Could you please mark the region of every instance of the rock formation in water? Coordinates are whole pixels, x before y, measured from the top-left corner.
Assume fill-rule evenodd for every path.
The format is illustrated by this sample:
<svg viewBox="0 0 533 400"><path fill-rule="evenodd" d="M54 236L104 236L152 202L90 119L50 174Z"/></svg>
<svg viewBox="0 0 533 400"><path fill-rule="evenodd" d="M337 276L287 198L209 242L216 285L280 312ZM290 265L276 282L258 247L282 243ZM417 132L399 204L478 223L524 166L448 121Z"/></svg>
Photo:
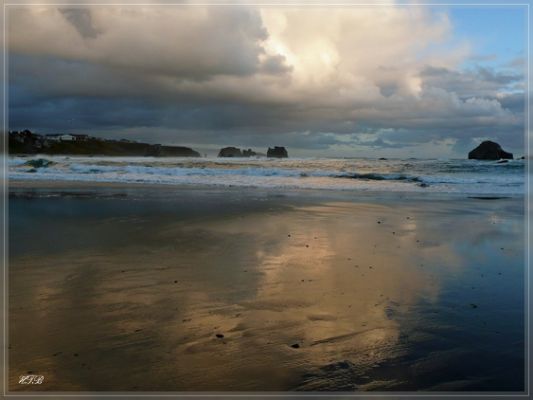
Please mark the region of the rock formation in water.
<svg viewBox="0 0 533 400"><path fill-rule="evenodd" d="M240 148L232 147L225 147L220 150L218 154L218 157L250 157L258 155L256 152L251 149L246 149L241 151L241 149Z"/></svg>
<svg viewBox="0 0 533 400"><path fill-rule="evenodd" d="M285 147L280 147L276 146L273 148L268 148L267 155L267 157L274 158L287 158L288 156L287 149L286 151Z"/></svg>
<svg viewBox="0 0 533 400"><path fill-rule="evenodd" d="M504 151L499 144L491 141L484 141L477 147L468 153L468 159L488 160L513 159L513 154Z"/></svg>
<svg viewBox="0 0 533 400"><path fill-rule="evenodd" d="M249 150L243 150L243 156L246 157L250 157L255 156L258 154L251 149L247 149Z"/></svg>
<svg viewBox="0 0 533 400"><path fill-rule="evenodd" d="M220 150L218 154L218 157L242 157L243 155L240 149L235 147L225 147Z"/></svg>

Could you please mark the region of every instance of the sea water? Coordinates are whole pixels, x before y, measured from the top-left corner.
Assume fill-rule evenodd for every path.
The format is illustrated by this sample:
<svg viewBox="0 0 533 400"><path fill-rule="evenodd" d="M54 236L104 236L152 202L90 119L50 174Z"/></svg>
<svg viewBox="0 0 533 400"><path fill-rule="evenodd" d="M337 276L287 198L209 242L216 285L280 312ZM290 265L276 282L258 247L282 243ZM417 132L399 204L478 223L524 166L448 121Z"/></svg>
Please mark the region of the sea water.
<svg viewBox="0 0 533 400"><path fill-rule="evenodd" d="M430 159L304 158L275 159L263 158L181 158L62 156L33 155L10 157L8 163L10 180L38 180L185 185L232 186L246 187L354 190L457 193L476 194L519 195L524 193L526 164L524 160L510 160L506 162L453 159ZM47 165L36 168L27 161L42 159L50 161Z"/></svg>

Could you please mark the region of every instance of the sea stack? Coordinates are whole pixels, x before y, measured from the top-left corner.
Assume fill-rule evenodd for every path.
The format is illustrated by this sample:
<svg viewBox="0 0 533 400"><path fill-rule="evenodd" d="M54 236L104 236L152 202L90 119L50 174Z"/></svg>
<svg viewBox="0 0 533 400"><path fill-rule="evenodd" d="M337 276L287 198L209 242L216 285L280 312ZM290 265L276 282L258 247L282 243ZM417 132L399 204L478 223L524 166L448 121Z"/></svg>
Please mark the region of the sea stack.
<svg viewBox="0 0 533 400"><path fill-rule="evenodd" d="M267 157L272 158L287 158L288 156L287 149L286 151L285 147L280 147L276 146L273 148L269 147L267 153Z"/></svg>
<svg viewBox="0 0 533 400"><path fill-rule="evenodd" d="M499 144L491 141L484 141L477 147L468 153L468 159L487 160L513 159L513 154L503 150Z"/></svg>
<svg viewBox="0 0 533 400"><path fill-rule="evenodd" d="M256 152L251 149L247 149L249 150L243 150L242 155L243 153L243 157L249 157L256 156L257 154Z"/></svg>
<svg viewBox="0 0 533 400"><path fill-rule="evenodd" d="M225 147L220 150L218 154L218 157L243 157L242 153L240 149L235 147Z"/></svg>

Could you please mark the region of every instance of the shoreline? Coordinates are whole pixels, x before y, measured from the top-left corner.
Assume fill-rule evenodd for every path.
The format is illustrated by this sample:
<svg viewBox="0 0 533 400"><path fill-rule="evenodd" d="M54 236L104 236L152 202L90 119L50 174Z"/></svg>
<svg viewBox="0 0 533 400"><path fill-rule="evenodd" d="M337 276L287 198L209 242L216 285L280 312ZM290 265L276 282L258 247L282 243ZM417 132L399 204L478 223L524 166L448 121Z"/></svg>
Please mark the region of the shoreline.
<svg viewBox="0 0 533 400"><path fill-rule="evenodd" d="M10 160L8 177L13 186L28 185L36 186L49 185L125 185L146 187L199 188L237 188L241 190L262 189L276 191L310 190L355 193L453 193L477 196L514 196L523 194L525 185L524 163L520 161L502 164L463 160L377 160L355 159L351 160L329 159L285 159L257 160L225 158L221 159L176 159L167 161L131 159L61 158L53 157L48 160L30 163L23 159Z"/></svg>
<svg viewBox="0 0 533 400"><path fill-rule="evenodd" d="M372 190L366 189L312 188L280 187L272 188L252 186L236 186L197 184L175 184L167 183L163 184L124 182L72 181L54 180L14 180L8 179L7 185L8 195L25 191L64 190L94 190L129 191L133 190L144 191L152 191L152 194L184 190L189 191L206 191L247 193L251 194L264 192L277 193L306 193L316 197L347 197L353 199L378 197L391 200L408 196L414 199L477 199L481 200L516 199L527 199L526 194L506 193L468 193L446 192L402 191Z"/></svg>

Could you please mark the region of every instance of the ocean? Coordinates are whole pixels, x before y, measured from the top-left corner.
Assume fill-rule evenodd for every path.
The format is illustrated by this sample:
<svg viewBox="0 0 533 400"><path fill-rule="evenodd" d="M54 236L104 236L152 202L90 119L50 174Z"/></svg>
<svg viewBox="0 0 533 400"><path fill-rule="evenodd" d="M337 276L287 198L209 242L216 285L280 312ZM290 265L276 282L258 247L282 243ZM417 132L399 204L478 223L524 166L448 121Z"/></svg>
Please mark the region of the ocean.
<svg viewBox="0 0 533 400"><path fill-rule="evenodd" d="M255 158L162 158L140 157L64 156L33 155L24 157L12 156L8 162L10 180L76 181L84 182L137 183L172 185L202 185L224 187L236 186L241 187L381 191L410 192L427 192L477 194L518 195L524 194L526 164L524 160L511 160L505 163L459 159L386 159L352 158L339 159L323 158L301 158L279 159ZM47 162L33 163L41 158Z"/></svg>

